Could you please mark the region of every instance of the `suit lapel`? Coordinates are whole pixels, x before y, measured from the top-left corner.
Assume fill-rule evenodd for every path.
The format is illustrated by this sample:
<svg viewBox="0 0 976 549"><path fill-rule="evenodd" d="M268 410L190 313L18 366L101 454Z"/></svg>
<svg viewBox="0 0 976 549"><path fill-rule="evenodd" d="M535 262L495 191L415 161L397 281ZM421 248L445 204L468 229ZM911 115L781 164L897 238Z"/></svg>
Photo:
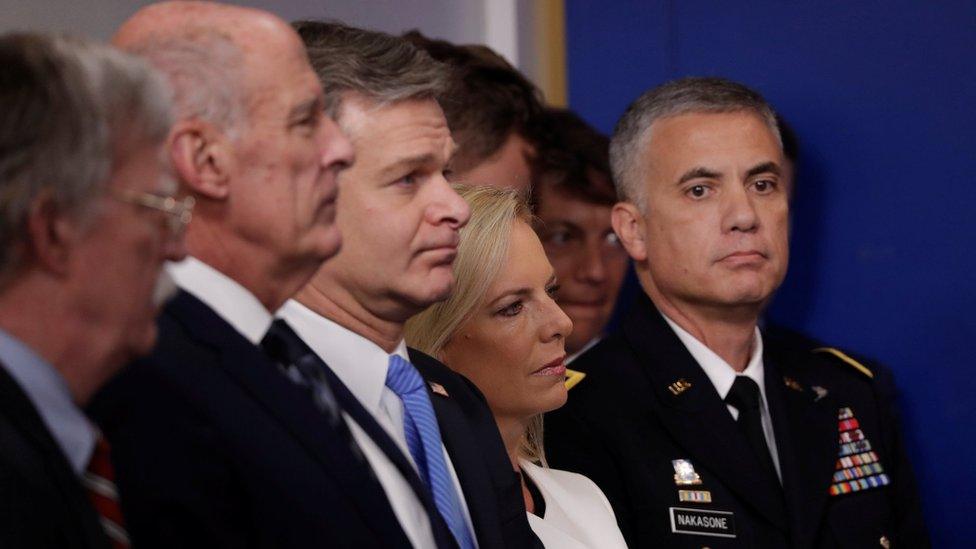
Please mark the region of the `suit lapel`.
<svg viewBox="0 0 976 549"><path fill-rule="evenodd" d="M676 443L688 452L687 458L713 472L720 482L771 522L784 531L788 529L787 514L783 508L781 490L764 471L711 382L648 298L642 294L622 327L624 336L639 357L642 368L660 405L658 414L664 426ZM682 390L678 387L671 388L679 379L691 384Z"/></svg>
<svg viewBox="0 0 976 549"><path fill-rule="evenodd" d="M490 475L485 473L485 467L472 467L471 464L481 464L485 462L484 449L472 444L472 440L478 440L479 433L472 433L470 424L459 405L443 387L453 385L448 379L442 378L441 373L427 361L432 359L410 348L411 361L416 366L427 383L427 389L434 408L443 442L451 458L468 507L475 530L481 545L485 545L485 541L497 538L497 533L489 530L500 523L494 501L485 502L480 498L485 494L495 494ZM435 383L441 387L437 392L433 391L430 383Z"/></svg>
<svg viewBox="0 0 976 549"><path fill-rule="evenodd" d="M167 313L180 323L191 337L212 348L219 354L219 366L249 395L255 400L321 464L354 502L360 507L366 522L392 543L407 544L407 538L401 529L383 490L374 477L369 466L348 447L344 438L334 433L334 428L316 407L305 389L287 379L261 351L237 332L207 306L186 292L180 292L167 307Z"/></svg>
<svg viewBox="0 0 976 549"><path fill-rule="evenodd" d="M396 467L411 487L427 511L437 546L445 548L456 546L453 536L436 506L429 489L422 481L412 463L397 444L331 369L322 361L323 370L336 397L341 406L380 448Z"/></svg>
<svg viewBox="0 0 976 549"><path fill-rule="evenodd" d="M774 360L765 360L766 384L767 397L773 422L791 521L794 542L799 547L808 547L812 545L821 518L838 454L837 407L829 396L818 401L815 394L805 385L795 384L790 389L785 386L782 371Z"/></svg>
<svg viewBox="0 0 976 549"><path fill-rule="evenodd" d="M89 503L83 488L60 447L50 433L34 406L18 384L9 375L0 364L0 410L10 418L11 422L18 430L34 447L49 474L48 478L57 488L63 499L65 516L68 522L80 528L81 539L94 547L108 547L108 541L101 526L97 513Z"/></svg>

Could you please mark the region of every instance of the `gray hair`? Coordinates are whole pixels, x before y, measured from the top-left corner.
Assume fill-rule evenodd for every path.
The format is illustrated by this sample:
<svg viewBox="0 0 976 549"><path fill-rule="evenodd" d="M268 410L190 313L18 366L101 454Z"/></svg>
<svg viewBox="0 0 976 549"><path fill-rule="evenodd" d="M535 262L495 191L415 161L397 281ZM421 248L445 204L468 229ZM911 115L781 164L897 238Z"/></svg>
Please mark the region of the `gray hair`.
<svg viewBox="0 0 976 549"><path fill-rule="evenodd" d="M32 204L38 196L49 194L61 211L83 218L90 213L93 201L106 187L113 171L134 149L147 143L162 143L171 126L170 93L165 81L141 60L110 47L74 38L29 34L0 35L0 284L21 268L26 240L26 221Z"/></svg>
<svg viewBox="0 0 976 549"><path fill-rule="evenodd" d="M639 208L644 209L644 182L639 160L650 137L652 125L659 119L691 113L727 113L743 111L751 111L761 118L781 144L780 134L774 111L759 93L741 84L722 78L692 77L671 81L645 92L629 106L617 124L610 145L610 164L619 199L636 204Z"/></svg>
<svg viewBox="0 0 976 549"><path fill-rule="evenodd" d="M137 41L124 47L125 51L147 59L153 67L165 75L173 92L173 103L177 120L198 119L211 123L232 138L240 137L248 112L248 95L242 87L243 78L244 54L230 35L212 27L190 26L175 32L151 33Z"/></svg>
<svg viewBox="0 0 976 549"><path fill-rule="evenodd" d="M450 74L448 67L432 58L429 54L402 38L380 32L354 28L335 21L297 21L292 24L306 46L312 67L322 83L325 92L327 112L335 119L343 96L347 92L359 93L381 105L416 99L438 99L447 89Z"/></svg>

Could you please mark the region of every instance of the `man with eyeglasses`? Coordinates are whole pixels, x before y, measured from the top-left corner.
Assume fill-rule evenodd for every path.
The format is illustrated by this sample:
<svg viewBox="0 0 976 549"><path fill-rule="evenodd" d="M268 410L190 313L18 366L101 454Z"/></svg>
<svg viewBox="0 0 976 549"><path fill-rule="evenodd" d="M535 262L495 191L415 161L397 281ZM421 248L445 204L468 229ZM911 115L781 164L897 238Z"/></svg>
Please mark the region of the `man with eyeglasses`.
<svg viewBox="0 0 976 549"><path fill-rule="evenodd" d="M130 360L151 350L157 335L154 317L173 286L160 274L164 261L183 259L182 227L189 221L192 202L175 200L176 187L161 152L172 119L166 85L143 61L113 49L81 41L28 34L0 36L0 547L90 547L127 546L128 540L112 484L105 443L81 410L99 387Z"/></svg>

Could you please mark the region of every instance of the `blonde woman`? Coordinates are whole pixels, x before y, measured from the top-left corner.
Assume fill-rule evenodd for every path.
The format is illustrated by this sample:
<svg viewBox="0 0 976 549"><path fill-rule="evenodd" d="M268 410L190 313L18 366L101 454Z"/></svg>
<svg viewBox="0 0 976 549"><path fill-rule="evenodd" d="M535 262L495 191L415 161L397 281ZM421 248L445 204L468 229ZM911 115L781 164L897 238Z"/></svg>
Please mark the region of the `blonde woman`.
<svg viewBox="0 0 976 549"><path fill-rule="evenodd" d="M515 191L458 185L456 189L471 206L471 219L463 230L454 265L455 289L451 299L437 304L410 320L406 326L406 343L439 359L449 367L469 378L484 393L495 418L514 468L521 473L523 494L533 530L546 547L611 549L626 547L609 503L594 483L582 475L547 468L541 443L541 415L566 403L564 338L572 331L572 323L552 299L556 288L555 274L530 223L531 217L526 203Z"/></svg>

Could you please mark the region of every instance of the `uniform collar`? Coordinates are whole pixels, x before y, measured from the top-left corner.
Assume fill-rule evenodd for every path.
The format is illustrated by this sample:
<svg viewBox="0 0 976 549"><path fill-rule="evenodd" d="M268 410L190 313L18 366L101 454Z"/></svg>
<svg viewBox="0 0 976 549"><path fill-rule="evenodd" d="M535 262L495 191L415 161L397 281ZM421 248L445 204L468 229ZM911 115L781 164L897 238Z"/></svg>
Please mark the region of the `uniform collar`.
<svg viewBox="0 0 976 549"><path fill-rule="evenodd" d="M721 398L725 399L733 384L737 375L744 375L750 378L758 384L764 403L766 399L765 386L764 380L763 345L759 329L755 327L753 350L746 368L741 374L737 374L733 367L704 344L685 330L663 313L661 313L665 320L694 359L700 366L715 388Z"/></svg>

